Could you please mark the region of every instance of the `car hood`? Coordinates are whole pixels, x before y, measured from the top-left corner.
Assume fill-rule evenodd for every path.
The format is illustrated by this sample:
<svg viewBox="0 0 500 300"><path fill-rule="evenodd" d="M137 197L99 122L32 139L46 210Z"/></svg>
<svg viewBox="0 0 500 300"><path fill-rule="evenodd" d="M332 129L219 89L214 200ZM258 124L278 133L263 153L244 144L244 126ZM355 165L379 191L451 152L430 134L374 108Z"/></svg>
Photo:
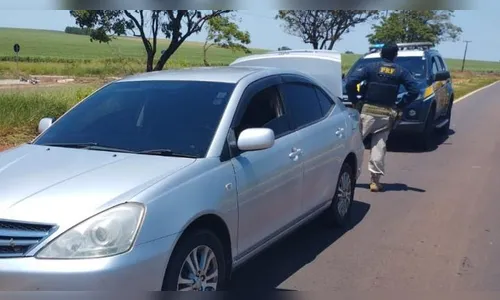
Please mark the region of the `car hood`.
<svg viewBox="0 0 500 300"><path fill-rule="evenodd" d="M69 223L86 218L95 213L112 205L129 200L140 192L162 179L195 162L195 159L167 157L119 153L100 151L31 145L24 145L14 149L0 153L0 219L5 219L60 224Z"/></svg>

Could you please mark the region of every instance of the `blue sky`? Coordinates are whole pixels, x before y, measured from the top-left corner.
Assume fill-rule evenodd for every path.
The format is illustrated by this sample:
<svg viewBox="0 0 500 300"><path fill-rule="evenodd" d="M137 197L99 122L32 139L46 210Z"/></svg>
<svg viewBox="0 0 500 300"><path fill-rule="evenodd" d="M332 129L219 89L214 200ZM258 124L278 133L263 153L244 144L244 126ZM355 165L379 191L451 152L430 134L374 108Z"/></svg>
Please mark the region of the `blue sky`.
<svg viewBox="0 0 500 300"><path fill-rule="evenodd" d="M455 14L454 23L463 28L462 40L472 40L467 55L469 59L500 61L500 35L496 33L500 25L498 14L500 10L500 1L487 1L489 7L481 6L479 10L457 10ZM303 48L310 48L310 45L304 44L301 39L284 33L279 22L273 18L277 11L267 10L249 10L238 13L242 19L240 27L250 32L252 40L251 46L257 48L276 49L281 46L287 46L294 49ZM0 27L38 28L42 29L63 30L67 26L75 25L67 10L0 10ZM342 40L336 43L335 48L340 51L350 50L356 53L363 53L369 48L366 36L371 30L371 24L363 24L356 27L344 36ZM437 47L446 58L462 58L465 46L464 42L444 42ZM201 33L189 40L204 40L205 34Z"/></svg>

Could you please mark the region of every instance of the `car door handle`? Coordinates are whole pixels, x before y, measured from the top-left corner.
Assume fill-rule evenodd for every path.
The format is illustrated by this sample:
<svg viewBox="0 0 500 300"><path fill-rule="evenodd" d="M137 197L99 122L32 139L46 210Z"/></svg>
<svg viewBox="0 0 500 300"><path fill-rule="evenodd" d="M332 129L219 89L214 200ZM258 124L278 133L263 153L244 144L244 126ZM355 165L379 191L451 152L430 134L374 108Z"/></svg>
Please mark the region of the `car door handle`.
<svg viewBox="0 0 500 300"><path fill-rule="evenodd" d="M292 148L291 152L289 154L289 158L295 161L297 161L299 157L302 153L302 150L297 148Z"/></svg>
<svg viewBox="0 0 500 300"><path fill-rule="evenodd" d="M344 128L338 128L336 132L335 133L337 136L342 137L343 137L344 132Z"/></svg>

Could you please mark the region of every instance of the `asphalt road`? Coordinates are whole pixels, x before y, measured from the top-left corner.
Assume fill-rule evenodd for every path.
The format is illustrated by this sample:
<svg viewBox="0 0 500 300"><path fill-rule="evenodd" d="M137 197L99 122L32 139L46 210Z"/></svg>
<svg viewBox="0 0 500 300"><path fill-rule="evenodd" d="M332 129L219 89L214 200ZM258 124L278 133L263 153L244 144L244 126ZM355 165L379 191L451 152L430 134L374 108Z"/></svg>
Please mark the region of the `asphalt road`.
<svg viewBox="0 0 500 300"><path fill-rule="evenodd" d="M235 272L231 289L245 290L352 291L406 290L419 291L500 291L500 82L455 103L450 134L446 139L438 140L437 149L424 153L414 152L405 145L405 141L395 141L389 145L389 152L387 156L387 174L384 179L386 189L385 193L370 193L368 189L368 172L364 169L356 190L353 212L353 227L348 232L326 228L318 221L314 221L263 253ZM368 150L365 154L365 166L368 159Z"/></svg>

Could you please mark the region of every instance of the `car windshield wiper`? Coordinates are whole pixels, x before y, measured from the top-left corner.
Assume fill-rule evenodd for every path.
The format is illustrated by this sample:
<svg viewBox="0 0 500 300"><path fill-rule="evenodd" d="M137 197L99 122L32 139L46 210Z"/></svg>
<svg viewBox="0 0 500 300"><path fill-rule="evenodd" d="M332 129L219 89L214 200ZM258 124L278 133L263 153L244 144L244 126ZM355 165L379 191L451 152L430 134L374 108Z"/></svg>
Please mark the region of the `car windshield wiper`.
<svg viewBox="0 0 500 300"><path fill-rule="evenodd" d="M186 154L178 153L173 151L169 149L149 149L151 150L146 150L138 152L135 153L140 154L152 155L167 156L176 157L191 158L197 158L197 156Z"/></svg>
<svg viewBox="0 0 500 300"><path fill-rule="evenodd" d="M92 142L88 142L84 143L53 143L41 144L45 146L62 147L68 148L85 149L89 150L106 151L116 152L131 153L136 153L133 151L119 148L115 148L106 146L99 145L98 143Z"/></svg>
<svg viewBox="0 0 500 300"><path fill-rule="evenodd" d="M41 144L43 146L64 147L67 148L85 148L98 145L97 143L91 142L86 142L84 143L51 143Z"/></svg>

